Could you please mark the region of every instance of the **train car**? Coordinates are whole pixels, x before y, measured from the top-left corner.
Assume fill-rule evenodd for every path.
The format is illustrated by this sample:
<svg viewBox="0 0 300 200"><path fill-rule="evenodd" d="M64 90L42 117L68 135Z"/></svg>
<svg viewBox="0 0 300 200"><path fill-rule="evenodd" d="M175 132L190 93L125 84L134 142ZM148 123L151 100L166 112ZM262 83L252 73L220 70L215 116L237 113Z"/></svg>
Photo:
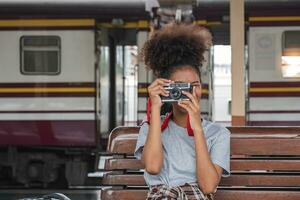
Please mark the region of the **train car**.
<svg viewBox="0 0 300 200"><path fill-rule="evenodd" d="M17 181L26 185L36 182L50 183L59 178L62 169L68 182L74 184L82 183L84 179L89 166L93 159L91 148L97 147L96 94L95 65L95 19L58 19L52 20L46 19L34 20L1 20L0 41L0 66L1 70L0 77L0 144L7 147L1 154L1 169L8 168ZM51 151L58 152L45 151L45 147L51 147ZM74 171L83 173L74 177Z"/></svg>
<svg viewBox="0 0 300 200"><path fill-rule="evenodd" d="M259 16L259 17L249 17L248 43L249 45L248 94L247 117L247 124L251 126L300 126L300 117L299 113L300 105L300 95L299 91L300 81L300 28L299 24L300 16Z"/></svg>
<svg viewBox="0 0 300 200"><path fill-rule="evenodd" d="M116 126L124 124L124 82L123 75L125 71L124 66L132 65L127 55L136 51L136 28L126 30L119 25L119 17L128 16L128 8L141 8L145 3L141 1L133 1L129 4L123 1L113 2L79 1L75 2L63 1L56 3L52 1L28 1L24 2L0 1L0 11L0 100L0 187L13 187L17 186L36 187L60 187L85 185L87 181L87 174L98 170L99 152L104 151L109 131ZM139 13L145 13L144 7L132 12L132 19L143 19ZM112 23L113 16L118 18Z"/></svg>
<svg viewBox="0 0 300 200"><path fill-rule="evenodd" d="M130 79L136 77L136 53L136 28L127 30L110 28L110 24L99 22L94 19L10 19L0 20L1 27L0 34L0 57L2 61L0 65L2 72L0 76L0 143L1 149L0 158L1 179L23 184L28 187L35 186L56 187L56 181L64 186L85 185L88 180L87 174L98 170L99 152L105 151L106 143L110 131L116 126L130 123L136 125L136 121L132 122L135 116L127 116L137 112L132 101L128 106L129 99L135 99L137 81ZM126 81L123 77L127 74Z"/></svg>

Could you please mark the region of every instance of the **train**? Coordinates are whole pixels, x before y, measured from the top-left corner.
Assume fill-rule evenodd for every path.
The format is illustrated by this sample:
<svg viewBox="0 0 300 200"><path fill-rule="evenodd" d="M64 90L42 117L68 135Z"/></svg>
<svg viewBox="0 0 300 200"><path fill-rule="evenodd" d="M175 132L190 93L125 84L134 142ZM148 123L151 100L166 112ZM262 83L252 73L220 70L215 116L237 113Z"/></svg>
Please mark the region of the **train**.
<svg viewBox="0 0 300 200"><path fill-rule="evenodd" d="M248 119L247 124L253 126L299 126L299 108L300 96L299 89L300 73L299 69L300 53L299 49L300 27L298 26L288 26L282 22L282 26L276 26L275 28L273 20L269 25L266 22L263 27L260 24L259 19L265 19L263 18L251 18L252 25L249 29L249 69L248 77L249 83L247 96L248 98L248 105L247 109ZM275 19L290 20L294 18L284 17L278 18L274 17L269 20Z"/></svg>
<svg viewBox="0 0 300 200"><path fill-rule="evenodd" d="M147 87L155 77L148 71L139 57L139 51L151 33L155 18L145 7L146 2L142 0L122 1L98 1L94 0L78 1L17 1L0 1L0 178L1 187L13 186L36 187L59 187L80 186L88 184L87 173L99 171L99 157L105 152L109 133L114 127L122 125L138 125L144 118L146 113ZM298 13L300 6L300 2L295 1L291 3L274 2L269 10L265 10L269 5L268 1L246 1L247 50L246 81L246 122L248 126L300 125L299 115L300 81L299 71L289 71L290 67L283 56L299 56L300 17ZM228 1L177 1L160 1L162 9L177 11L184 8L192 11L194 23L205 26L212 32L215 44L229 45L228 16ZM207 52L206 61L202 67L202 117L213 120L213 81L213 52Z"/></svg>

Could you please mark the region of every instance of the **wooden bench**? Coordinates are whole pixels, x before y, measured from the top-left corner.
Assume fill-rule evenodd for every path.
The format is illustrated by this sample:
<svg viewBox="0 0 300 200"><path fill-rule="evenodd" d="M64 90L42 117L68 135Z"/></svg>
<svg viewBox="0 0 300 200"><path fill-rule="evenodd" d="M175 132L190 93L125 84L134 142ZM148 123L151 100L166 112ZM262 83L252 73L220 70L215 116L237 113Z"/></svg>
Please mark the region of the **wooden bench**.
<svg viewBox="0 0 300 200"><path fill-rule="evenodd" d="M300 132L299 128L268 128L270 129L255 127L229 127L231 134L231 176L227 178L222 178L216 196L216 200L277 200L281 199L300 200ZM103 178L103 185L109 186L102 191L101 199L106 200L122 199L123 200L140 200L145 199L148 189L145 183L143 176L142 166L139 160L135 159L133 155L138 135L139 127L118 127L111 132L109 139L107 150L113 157L106 160L105 165L106 172Z"/></svg>

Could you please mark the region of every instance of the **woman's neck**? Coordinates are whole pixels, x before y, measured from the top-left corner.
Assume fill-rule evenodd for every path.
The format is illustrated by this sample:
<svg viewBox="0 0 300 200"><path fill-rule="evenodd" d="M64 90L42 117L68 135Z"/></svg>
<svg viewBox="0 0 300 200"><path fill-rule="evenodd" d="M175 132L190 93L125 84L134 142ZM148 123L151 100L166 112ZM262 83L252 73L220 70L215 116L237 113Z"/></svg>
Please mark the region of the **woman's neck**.
<svg viewBox="0 0 300 200"><path fill-rule="evenodd" d="M173 108L173 113L172 120L178 125L184 128L186 128L187 124L187 113L183 113L178 110L174 109Z"/></svg>

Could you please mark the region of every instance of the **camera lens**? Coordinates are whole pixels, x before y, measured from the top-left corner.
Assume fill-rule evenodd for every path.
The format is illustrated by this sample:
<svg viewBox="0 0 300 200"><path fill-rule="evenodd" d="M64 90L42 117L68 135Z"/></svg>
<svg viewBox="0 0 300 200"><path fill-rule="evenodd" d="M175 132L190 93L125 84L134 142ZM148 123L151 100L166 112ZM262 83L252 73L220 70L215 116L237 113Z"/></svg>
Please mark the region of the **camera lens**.
<svg viewBox="0 0 300 200"><path fill-rule="evenodd" d="M175 100L176 100L180 99L181 95L181 90L179 88L175 87L170 91L170 97Z"/></svg>

